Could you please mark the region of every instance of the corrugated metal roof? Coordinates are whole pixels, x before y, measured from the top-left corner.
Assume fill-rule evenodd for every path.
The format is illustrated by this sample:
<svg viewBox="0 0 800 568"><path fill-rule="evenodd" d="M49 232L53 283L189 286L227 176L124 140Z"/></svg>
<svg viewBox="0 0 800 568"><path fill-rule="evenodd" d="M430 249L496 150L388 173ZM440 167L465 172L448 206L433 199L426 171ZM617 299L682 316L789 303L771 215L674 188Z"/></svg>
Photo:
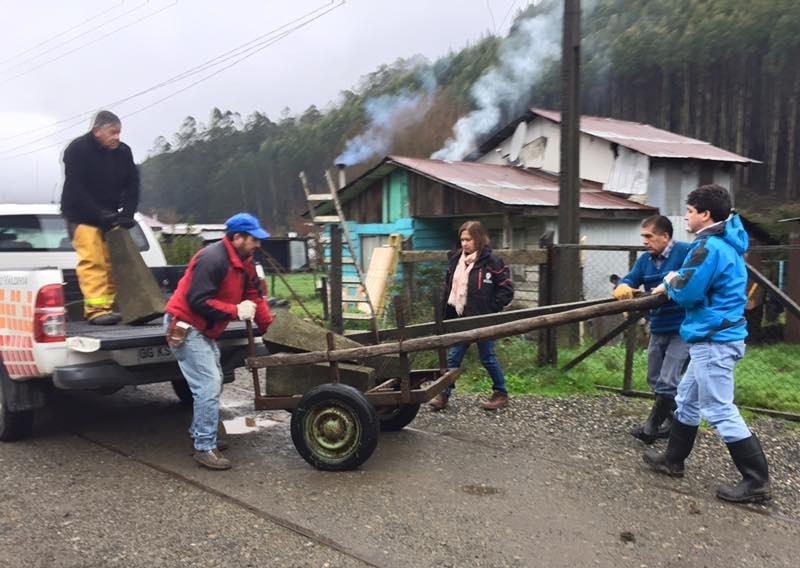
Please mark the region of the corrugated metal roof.
<svg viewBox="0 0 800 568"><path fill-rule="evenodd" d="M582 132L626 147L651 157L666 158L683 158L740 163L761 163L755 160L721 149L707 142L683 136L642 123L618 120L604 117L582 116L580 127ZM531 112L560 124L562 114L558 111L530 108Z"/></svg>
<svg viewBox="0 0 800 568"><path fill-rule="evenodd" d="M394 163L449 186L456 187L473 194L510 206L526 206L557 207L559 203L559 185L557 177L537 170L529 170L510 166L486 164L471 162L453 162L429 159L388 156L383 163ZM654 211L654 208L636 203L612 193L602 190L600 185L592 182L582 181L580 193L580 207L584 209L601 210L622 210L647 212Z"/></svg>

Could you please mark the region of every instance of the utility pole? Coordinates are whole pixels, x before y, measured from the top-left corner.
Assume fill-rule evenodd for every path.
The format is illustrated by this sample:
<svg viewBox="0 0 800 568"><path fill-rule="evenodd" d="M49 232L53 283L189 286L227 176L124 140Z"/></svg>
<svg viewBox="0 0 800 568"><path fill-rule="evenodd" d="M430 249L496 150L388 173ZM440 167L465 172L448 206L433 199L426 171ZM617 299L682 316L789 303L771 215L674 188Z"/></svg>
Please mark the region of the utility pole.
<svg viewBox="0 0 800 568"><path fill-rule="evenodd" d="M559 202L559 244L574 245L579 244L580 152L580 98L579 94L580 80L580 21L581 13L580 0L564 0L563 34L562 39L562 97ZM558 248L556 288L559 292L559 303L580 301L582 289L582 270L580 266L580 251L576 248ZM577 344L579 340L578 326L574 324L566 328L566 339L569 344Z"/></svg>

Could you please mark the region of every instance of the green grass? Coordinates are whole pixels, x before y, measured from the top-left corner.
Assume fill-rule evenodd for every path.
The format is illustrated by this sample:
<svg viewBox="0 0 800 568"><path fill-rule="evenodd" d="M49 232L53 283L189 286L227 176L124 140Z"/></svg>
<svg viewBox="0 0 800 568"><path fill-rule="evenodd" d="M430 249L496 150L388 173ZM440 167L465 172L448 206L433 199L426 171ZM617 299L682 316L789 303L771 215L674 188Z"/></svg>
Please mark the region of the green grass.
<svg viewBox="0 0 800 568"><path fill-rule="evenodd" d="M289 289L289 287L313 316L321 319L323 314L322 303L316 289L316 273L295 273L283 275L286 283L278 276L268 275L267 280L269 296L290 301L290 314L307 319L308 315Z"/></svg>
<svg viewBox="0 0 800 568"><path fill-rule="evenodd" d="M562 397L579 394L596 393L595 384L622 388L624 368L624 346L605 346L568 372L559 370L589 346L578 349L559 348L559 367L538 367L536 363L537 353L535 344L521 337L502 339L496 343L498 356L504 368L509 392L516 395L527 394ZM737 365L735 373L736 388L735 399L739 405L796 413L800 413L800 374L795 371L800 365L800 350L788 343L748 348L744 357ZM477 349L472 347L463 361L459 387L465 392L485 393L490 389L491 381L477 358ZM646 351L642 348L634 355L633 389L643 391L649 390L646 380ZM415 358L415 366L438 366L436 355L424 353Z"/></svg>

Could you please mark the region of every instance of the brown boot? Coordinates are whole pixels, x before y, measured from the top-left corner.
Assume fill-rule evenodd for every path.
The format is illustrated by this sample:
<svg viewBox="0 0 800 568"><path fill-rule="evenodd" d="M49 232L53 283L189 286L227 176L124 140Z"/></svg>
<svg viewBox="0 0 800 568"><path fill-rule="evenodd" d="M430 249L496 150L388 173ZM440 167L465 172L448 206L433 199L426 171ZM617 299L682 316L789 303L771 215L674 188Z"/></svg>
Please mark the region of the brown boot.
<svg viewBox="0 0 800 568"><path fill-rule="evenodd" d="M201 465L210 469L219 470L223 470L230 469L232 466L231 462L221 454L219 450L215 448L216 449L205 451L195 451L192 458Z"/></svg>
<svg viewBox="0 0 800 568"><path fill-rule="evenodd" d="M481 403L481 407L485 410L496 410L508 406L509 398L507 393L503 393L498 391L494 391L490 399Z"/></svg>
<svg viewBox="0 0 800 568"><path fill-rule="evenodd" d="M435 411L439 411L445 409L447 405L449 400L449 396L443 393L440 393L429 402L431 409Z"/></svg>

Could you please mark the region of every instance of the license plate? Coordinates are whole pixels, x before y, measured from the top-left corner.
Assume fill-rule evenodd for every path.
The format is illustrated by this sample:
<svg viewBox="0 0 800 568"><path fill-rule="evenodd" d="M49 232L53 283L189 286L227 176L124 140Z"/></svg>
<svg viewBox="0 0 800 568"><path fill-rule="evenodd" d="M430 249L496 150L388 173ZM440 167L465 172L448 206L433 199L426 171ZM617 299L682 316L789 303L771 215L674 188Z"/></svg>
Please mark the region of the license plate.
<svg viewBox="0 0 800 568"><path fill-rule="evenodd" d="M152 364L175 360L169 347L165 345L162 346L154 346L144 347L136 349L136 358L137 364Z"/></svg>

